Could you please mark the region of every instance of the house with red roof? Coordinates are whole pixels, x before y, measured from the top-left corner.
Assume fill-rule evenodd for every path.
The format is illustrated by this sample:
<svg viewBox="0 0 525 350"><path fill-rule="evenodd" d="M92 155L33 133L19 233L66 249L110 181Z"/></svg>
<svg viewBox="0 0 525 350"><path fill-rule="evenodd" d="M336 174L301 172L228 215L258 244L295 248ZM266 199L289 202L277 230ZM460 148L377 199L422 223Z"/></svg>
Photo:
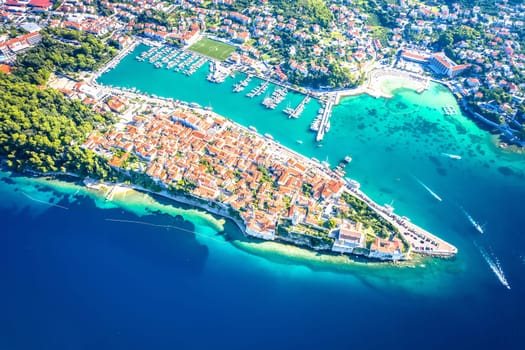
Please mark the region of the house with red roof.
<svg viewBox="0 0 525 350"><path fill-rule="evenodd" d="M344 220L340 227L336 232L336 238L333 245L332 250L338 252L346 252L351 253L356 248L361 248L365 247L365 242L366 236L363 230L362 223L358 222L356 223Z"/></svg>
<svg viewBox="0 0 525 350"><path fill-rule="evenodd" d="M28 8L29 7L35 12L44 12L50 9L53 5L51 1L47 0L30 0L28 4Z"/></svg>

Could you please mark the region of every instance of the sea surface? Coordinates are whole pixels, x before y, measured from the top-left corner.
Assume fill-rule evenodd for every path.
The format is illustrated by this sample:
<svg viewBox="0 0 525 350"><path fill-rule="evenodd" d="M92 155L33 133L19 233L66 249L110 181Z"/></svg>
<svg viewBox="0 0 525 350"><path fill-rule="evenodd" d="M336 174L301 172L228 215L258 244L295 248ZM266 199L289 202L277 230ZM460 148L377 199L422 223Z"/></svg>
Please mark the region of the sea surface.
<svg viewBox="0 0 525 350"><path fill-rule="evenodd" d="M0 172L1 213L0 248L0 349L158 349L263 348L282 349L311 348L367 349L420 347L430 349L523 348L525 317L525 214L525 157L497 147L494 136L463 115L444 116L442 106L459 107L447 89L436 84L421 95L404 88L402 80L386 83L384 88L395 93L392 99L375 99L365 95L343 99L333 112L330 130L320 148L308 128L320 105L313 100L299 119L288 119L281 110L302 100L300 95L290 95L280 108L270 112L260 105L263 95L251 100L243 95L259 82L254 80L244 93L232 94L232 85L245 77L241 73L219 85L206 82L207 66L189 77L134 60L144 47L139 48L98 80L102 84L139 89L153 94L212 106L214 111L246 126L253 126L300 153L335 165L347 154L353 158L346 175L360 182L363 191L379 203L391 203L400 214L459 247L458 256L449 260L418 258L411 263L396 265L353 260L340 256L327 256L290 246L246 239L231 222L163 199L132 191L117 196L112 201L67 179L55 180L21 177L6 171ZM476 231L467 217L467 213L484 227L484 235ZM459 161L441 153L460 155ZM508 281L509 290L496 274Z"/></svg>

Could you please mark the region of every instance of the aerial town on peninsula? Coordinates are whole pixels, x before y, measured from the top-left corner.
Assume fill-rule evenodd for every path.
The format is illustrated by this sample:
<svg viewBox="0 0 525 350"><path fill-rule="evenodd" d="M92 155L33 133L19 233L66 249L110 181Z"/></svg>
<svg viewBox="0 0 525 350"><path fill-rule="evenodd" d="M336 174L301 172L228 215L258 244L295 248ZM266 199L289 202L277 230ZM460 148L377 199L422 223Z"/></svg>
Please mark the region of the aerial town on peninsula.
<svg viewBox="0 0 525 350"><path fill-rule="evenodd" d="M466 113L501 134L501 147L525 145L524 73L525 69L523 4L505 0L487 8L465 6L466 1L445 5L430 1L340 1L302 0L287 2L267 0L162 1L144 0L107 2L97 1L1 0L0 69L2 78L24 73L28 84L52 87L74 102L70 105L86 114L85 107L108 118L111 112L122 121L111 127L101 118L91 118L90 128L79 122L84 134L79 152L89 150L105 159L112 170L144 172L151 177L159 188L175 196L189 196L205 206L219 206L251 236L286 241L316 249L353 253L386 260L408 259L411 251L440 256L454 256L456 248L393 213L389 206L379 206L360 191L357 182L344 178L344 159L337 169L287 150L267 135L261 136L253 129L242 127L197 105L98 85L96 78L113 67L141 42L153 47L137 59L148 60L158 68L175 68L191 75L210 59L210 82L221 83L233 69L284 87L263 101L269 109L283 99L288 89L303 93L305 97L300 105L287 111L290 117L297 116L310 98L317 98L324 104L317 123L312 123L318 142L329 128L330 109L342 95L366 92L376 96L385 95L372 88L379 74L402 74L416 79L424 90L431 79L444 84L454 93ZM36 156L28 149L27 168L45 173L71 170L68 161ZM15 156L11 148L5 146L2 155L12 167L23 168L24 159ZM26 142L25 135L13 139L14 143ZM454 110L446 105L444 114L455 114ZM263 83L253 94L260 93L266 88ZM8 84L20 84L15 78L9 78ZM184 67L181 58L191 63ZM244 89L241 83L233 91Z"/></svg>

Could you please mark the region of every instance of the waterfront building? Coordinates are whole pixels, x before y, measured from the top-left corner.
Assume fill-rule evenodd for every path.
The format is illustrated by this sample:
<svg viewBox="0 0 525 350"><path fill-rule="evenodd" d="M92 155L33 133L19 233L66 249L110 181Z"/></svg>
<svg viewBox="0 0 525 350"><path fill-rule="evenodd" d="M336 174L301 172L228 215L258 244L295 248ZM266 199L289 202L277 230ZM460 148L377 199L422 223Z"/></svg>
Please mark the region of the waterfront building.
<svg viewBox="0 0 525 350"><path fill-rule="evenodd" d="M332 250L337 252L346 253L352 253L355 248L361 248L365 247L365 242L366 236L363 230L362 223L357 221L357 223L344 220L340 227L336 232L336 238L333 245Z"/></svg>
<svg viewBox="0 0 525 350"><path fill-rule="evenodd" d="M398 260L402 259L403 255L402 250L402 243L400 240L396 239L389 240L376 237L374 241L371 245L370 250L369 257L376 258L383 260Z"/></svg>
<svg viewBox="0 0 525 350"><path fill-rule="evenodd" d="M448 57L446 56L444 52L434 53L430 58L429 61L430 66L436 73L446 75L449 77L454 77L458 75L467 69L472 65L468 64L462 64L458 65Z"/></svg>

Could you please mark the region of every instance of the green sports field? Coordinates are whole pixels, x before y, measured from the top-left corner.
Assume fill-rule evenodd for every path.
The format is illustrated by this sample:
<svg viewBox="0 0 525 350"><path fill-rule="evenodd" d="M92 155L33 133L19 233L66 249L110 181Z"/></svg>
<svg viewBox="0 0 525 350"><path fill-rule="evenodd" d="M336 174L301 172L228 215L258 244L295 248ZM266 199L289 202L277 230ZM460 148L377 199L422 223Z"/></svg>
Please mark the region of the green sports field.
<svg viewBox="0 0 525 350"><path fill-rule="evenodd" d="M235 47L231 45L220 42L206 38L202 38L197 42L189 47L189 51L190 50L212 58L222 61L229 57L231 53L235 51Z"/></svg>

